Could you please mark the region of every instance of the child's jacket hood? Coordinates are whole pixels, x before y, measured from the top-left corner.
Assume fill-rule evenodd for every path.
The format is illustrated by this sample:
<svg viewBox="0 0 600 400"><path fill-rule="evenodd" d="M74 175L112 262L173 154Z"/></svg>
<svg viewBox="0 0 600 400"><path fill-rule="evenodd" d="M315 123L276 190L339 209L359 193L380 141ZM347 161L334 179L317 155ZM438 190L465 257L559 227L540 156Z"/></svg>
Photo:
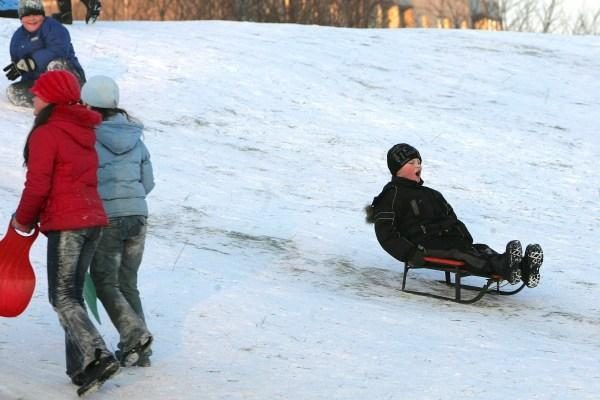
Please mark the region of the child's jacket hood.
<svg viewBox="0 0 600 400"><path fill-rule="evenodd" d="M97 140L109 150L113 153L118 155L126 153L132 150L141 138L143 126L140 122L128 120L123 114L117 114L110 119L103 122L96 130Z"/></svg>

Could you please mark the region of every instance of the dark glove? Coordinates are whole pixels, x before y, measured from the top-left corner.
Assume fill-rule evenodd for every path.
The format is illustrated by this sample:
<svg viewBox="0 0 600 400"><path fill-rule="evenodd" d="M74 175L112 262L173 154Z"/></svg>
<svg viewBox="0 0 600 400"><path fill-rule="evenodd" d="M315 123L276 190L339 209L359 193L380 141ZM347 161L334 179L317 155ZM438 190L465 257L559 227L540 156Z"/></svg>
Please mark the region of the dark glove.
<svg viewBox="0 0 600 400"><path fill-rule="evenodd" d="M19 60L8 65L2 70L6 73L6 77L12 81L16 79L24 73L34 71L36 67L35 61L31 58L27 57Z"/></svg>
<svg viewBox="0 0 600 400"><path fill-rule="evenodd" d="M13 214L11 221L11 226L16 230L27 234L31 232L33 228L33 226L20 224L16 219L15 215Z"/></svg>
<svg viewBox="0 0 600 400"><path fill-rule="evenodd" d="M416 266L421 266L425 264L425 262L424 257L427 255L424 247L420 245L418 245L414 250L412 254L409 258L409 263Z"/></svg>

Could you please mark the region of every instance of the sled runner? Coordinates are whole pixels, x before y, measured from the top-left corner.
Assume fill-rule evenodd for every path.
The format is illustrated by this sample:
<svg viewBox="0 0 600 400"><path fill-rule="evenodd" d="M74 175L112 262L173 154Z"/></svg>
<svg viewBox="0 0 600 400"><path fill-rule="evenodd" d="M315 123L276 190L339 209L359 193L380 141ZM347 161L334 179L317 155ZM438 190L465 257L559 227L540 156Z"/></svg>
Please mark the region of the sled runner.
<svg viewBox="0 0 600 400"><path fill-rule="evenodd" d="M29 250L39 234L39 228L36 226L31 234L27 236L19 233L9 224L8 230L4 237L0 242L0 316L5 317L15 317L21 314L27 307L32 297L35 286L35 275L29 259Z"/></svg>
<svg viewBox="0 0 600 400"><path fill-rule="evenodd" d="M523 283L515 289L510 291L502 290L500 283L505 279L498 275L482 275L476 274L467 270L465 262L457 260L448 259L433 257L424 257L425 265L421 266L416 266L405 263L402 287L402 291L413 294L423 296L452 301L459 303L466 304L474 303L482 298L485 294L504 295L512 295L518 293L525 287L525 283ZM408 273L412 269L428 269L442 271L445 273L445 280L439 282L444 283L455 288L455 297L448 297L429 293L410 290L406 290L406 280ZM488 279L482 287L461 284L461 279L468 276L476 276ZM477 291L477 294L467 299L463 299L462 294L462 289L470 291ZM452 283L451 274L454 274L454 281Z"/></svg>

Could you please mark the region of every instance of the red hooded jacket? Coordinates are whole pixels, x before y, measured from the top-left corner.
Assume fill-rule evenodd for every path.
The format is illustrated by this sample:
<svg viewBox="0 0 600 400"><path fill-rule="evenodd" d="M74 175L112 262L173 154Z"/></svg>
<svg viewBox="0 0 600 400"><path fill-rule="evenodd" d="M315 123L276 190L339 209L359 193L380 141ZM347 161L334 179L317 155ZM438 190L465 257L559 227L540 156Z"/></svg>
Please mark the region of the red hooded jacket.
<svg viewBox="0 0 600 400"><path fill-rule="evenodd" d="M16 220L23 225L32 225L39 220L41 232L68 230L107 225L108 221L97 188L98 157L95 148L95 126L101 122L101 115L80 105L56 105L47 123L36 128L29 138L29 153L25 186L16 213Z"/></svg>

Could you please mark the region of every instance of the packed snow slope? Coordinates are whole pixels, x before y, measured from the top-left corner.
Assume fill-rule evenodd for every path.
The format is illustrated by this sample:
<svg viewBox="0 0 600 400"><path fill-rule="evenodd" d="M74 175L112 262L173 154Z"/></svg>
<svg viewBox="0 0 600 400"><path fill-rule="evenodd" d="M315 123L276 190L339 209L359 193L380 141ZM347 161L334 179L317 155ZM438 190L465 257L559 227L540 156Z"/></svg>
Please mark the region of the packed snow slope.
<svg viewBox="0 0 600 400"><path fill-rule="evenodd" d="M121 87L121 106L146 124L145 141L152 154L158 186L149 197L150 225L140 282L148 323L155 336L153 367L125 369L90 399L204 400L528 399L600 399L600 363L599 248L600 204L598 112L600 105L600 43L597 38L446 30L360 30L307 26L220 22L100 22L90 26L78 23L68 27L79 58L89 76L103 74L115 78ZM507 241L539 242L546 251L541 286L507 297L488 296L474 305L462 305L401 293L402 265L380 249L371 226L364 222L363 208L390 178L384 158L388 147L399 142L409 142L422 152L425 183L441 191L478 240L502 251ZM77 398L64 370L63 332L47 299L44 237L40 237L30 254L38 279L33 301L22 317L0 320L0 400L60 400ZM0 95L0 219L7 224L23 188L22 146L33 119L30 110L13 107ZM441 273L417 270L407 278L410 288L451 295L451 291L436 282ZM0 44L8 64L8 43L19 21L1 19ZM120 339L104 313L100 330L113 350Z"/></svg>

